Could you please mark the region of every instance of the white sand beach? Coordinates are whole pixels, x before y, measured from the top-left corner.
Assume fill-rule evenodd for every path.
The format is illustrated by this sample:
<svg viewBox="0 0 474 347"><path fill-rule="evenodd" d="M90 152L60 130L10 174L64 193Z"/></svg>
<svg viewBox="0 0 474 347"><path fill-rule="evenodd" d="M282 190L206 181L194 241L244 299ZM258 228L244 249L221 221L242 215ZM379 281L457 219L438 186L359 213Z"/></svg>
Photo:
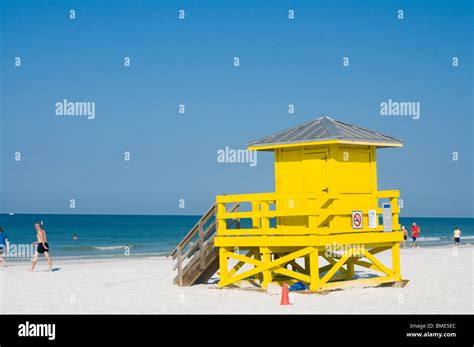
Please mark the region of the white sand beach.
<svg viewBox="0 0 474 347"><path fill-rule="evenodd" d="M403 277L410 282L403 288L354 288L331 292L327 294L294 295L294 304L290 306L280 306L280 293L269 293L232 289L216 289L216 285L199 285L181 288L172 284L174 274L171 270L173 263L169 258L159 257L88 260L54 260L54 266L58 271L47 272L45 259L41 259L35 273L29 272L29 262L12 262L8 268L0 268L0 314L25 313L70 313L74 314L87 313L187 313L237 314L250 313L295 313L322 314L335 313L474 313L474 284L473 280L474 266L474 247L461 245L456 253L451 246L432 248L402 249L401 263Z"/></svg>

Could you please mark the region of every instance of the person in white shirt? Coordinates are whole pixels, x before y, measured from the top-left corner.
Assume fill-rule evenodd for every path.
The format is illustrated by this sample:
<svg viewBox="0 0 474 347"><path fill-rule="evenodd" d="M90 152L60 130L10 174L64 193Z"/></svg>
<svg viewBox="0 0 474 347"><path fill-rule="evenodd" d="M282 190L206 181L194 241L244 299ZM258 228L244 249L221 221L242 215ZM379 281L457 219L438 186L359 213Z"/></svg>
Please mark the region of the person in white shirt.
<svg viewBox="0 0 474 347"><path fill-rule="evenodd" d="M457 227L454 230L453 237L454 235L454 240L456 247L460 242L461 230Z"/></svg>

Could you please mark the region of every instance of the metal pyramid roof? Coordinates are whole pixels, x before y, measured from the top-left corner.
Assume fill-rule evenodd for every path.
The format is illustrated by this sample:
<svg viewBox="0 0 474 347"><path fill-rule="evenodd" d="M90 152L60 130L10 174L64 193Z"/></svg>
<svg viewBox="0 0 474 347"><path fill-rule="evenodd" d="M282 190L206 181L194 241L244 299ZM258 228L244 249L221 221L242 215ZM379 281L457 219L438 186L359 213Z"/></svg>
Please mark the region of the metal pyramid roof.
<svg viewBox="0 0 474 347"><path fill-rule="evenodd" d="M281 147L286 145L312 143L315 142L335 141L340 143L367 144L372 144L381 147L398 147L402 146L402 141L396 138L381 133L338 121L326 116L322 116L314 120L268 136L256 141L251 142L247 145L251 149L259 149L259 147L264 147L261 149L269 149L273 147Z"/></svg>

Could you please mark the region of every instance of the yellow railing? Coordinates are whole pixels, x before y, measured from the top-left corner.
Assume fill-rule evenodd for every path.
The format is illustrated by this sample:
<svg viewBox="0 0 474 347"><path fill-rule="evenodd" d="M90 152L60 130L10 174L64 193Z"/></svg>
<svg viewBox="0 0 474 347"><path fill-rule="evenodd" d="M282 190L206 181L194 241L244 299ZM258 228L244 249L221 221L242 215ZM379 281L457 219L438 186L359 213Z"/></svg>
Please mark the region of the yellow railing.
<svg viewBox="0 0 474 347"><path fill-rule="evenodd" d="M387 190L385 191L378 191L376 195L377 199L389 199L391 207L392 213L392 220L393 230L400 230L399 218L400 208L398 204L398 200L400 196L400 192L397 190ZM381 208L377 208L377 214L383 213Z"/></svg>
<svg viewBox="0 0 474 347"><path fill-rule="evenodd" d="M216 200L217 210L217 236L265 235L307 235L328 234L335 231L330 228L322 226L325 221L335 216L348 216L352 215L352 210L332 207L332 202L345 198L340 194L318 193L290 193L286 194L278 193L258 193L254 194L242 194L217 196ZM392 210L392 222L394 230L399 230L398 218L399 210L398 203L399 191L391 190L389 191L380 191L375 194L376 199L389 199ZM308 217L306 226L291 228L281 228L278 224L278 218L287 217L300 217ZM227 228L227 220L251 219L252 223L251 228L231 229ZM226 204L241 204L250 203L251 211L242 211L242 207L238 212L227 211ZM348 230L357 232L372 231L383 231L383 225L373 229ZM276 226L271 228L270 221L273 217L277 219ZM376 207L377 216L382 213L382 208Z"/></svg>

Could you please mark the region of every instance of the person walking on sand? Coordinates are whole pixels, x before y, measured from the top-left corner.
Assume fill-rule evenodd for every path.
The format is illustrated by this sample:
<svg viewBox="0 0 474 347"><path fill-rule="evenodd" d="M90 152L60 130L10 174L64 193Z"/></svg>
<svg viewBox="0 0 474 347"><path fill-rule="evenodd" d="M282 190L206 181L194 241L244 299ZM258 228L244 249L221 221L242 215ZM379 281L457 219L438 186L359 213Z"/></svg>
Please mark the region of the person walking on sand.
<svg viewBox="0 0 474 347"><path fill-rule="evenodd" d="M4 257L4 253L6 253L8 246L7 248L8 242L8 238L4 231L3 227L0 226L0 263L3 264L4 267L7 267L7 263Z"/></svg>
<svg viewBox="0 0 474 347"><path fill-rule="evenodd" d="M405 227L406 226L402 226L402 230L404 239L403 238L402 244L403 242L403 247L406 248L407 246L406 241L407 243L408 233Z"/></svg>
<svg viewBox="0 0 474 347"><path fill-rule="evenodd" d="M455 227L453 235L454 237L455 246L458 246L460 242L461 233L461 229L460 231L459 227Z"/></svg>
<svg viewBox="0 0 474 347"><path fill-rule="evenodd" d="M38 258L39 254L44 254L46 258L48 263L48 267L49 271L52 271L52 262L49 253L49 246L47 242L47 238L45 230L42 229L42 222L37 222L36 224L35 222L35 227L37 239L37 241L33 242L33 244L37 244L37 249L35 252L32 262L32 266L31 271L33 272L35 268Z"/></svg>
<svg viewBox="0 0 474 347"><path fill-rule="evenodd" d="M417 240L419 237L421 231L419 227L415 224L417 223L413 223L412 227L411 228L412 237L414 245L413 243L413 247L415 248L419 248L418 243L417 245Z"/></svg>

